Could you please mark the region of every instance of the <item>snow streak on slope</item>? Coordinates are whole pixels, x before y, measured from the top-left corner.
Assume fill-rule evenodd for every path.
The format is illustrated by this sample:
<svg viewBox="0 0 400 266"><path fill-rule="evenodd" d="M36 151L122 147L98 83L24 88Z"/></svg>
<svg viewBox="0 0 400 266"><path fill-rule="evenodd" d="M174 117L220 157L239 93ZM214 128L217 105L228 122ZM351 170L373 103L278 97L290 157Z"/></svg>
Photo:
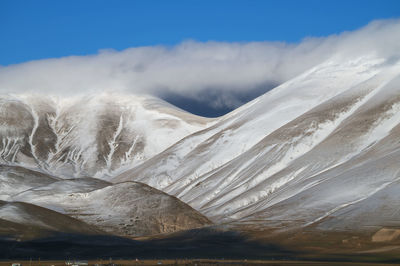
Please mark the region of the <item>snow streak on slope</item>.
<svg viewBox="0 0 400 266"><path fill-rule="evenodd" d="M305 226L320 222L353 205L360 204L389 187L399 176L399 134L395 129L400 122L400 67L399 60L375 58L371 55L353 59L334 58L312 69L222 118L218 123L207 129L191 135L144 163L116 177L114 181L139 180L178 197L215 221L232 221L237 220L275 226L282 225L281 221L292 221L292 226ZM400 224L400 216L395 216L395 220ZM376 219L377 223L385 224L383 220Z"/></svg>
<svg viewBox="0 0 400 266"><path fill-rule="evenodd" d="M0 160L3 164L29 166L56 175L67 177L74 177L94 176L102 178L107 178L125 169L136 165L153 156L187 135L206 127L210 120L192 115L150 96L128 96L104 94L83 98L60 99L36 95L2 96L0 100Z"/></svg>
<svg viewBox="0 0 400 266"><path fill-rule="evenodd" d="M187 183L208 172L221 166L249 149L270 133L326 100L337 95L370 78L380 71L375 66L383 60L364 58L354 60L340 64L333 61L329 61L308 71L295 79L284 84L224 117L219 123L199 134L186 138L181 142L139 167L117 178L116 180L125 180L124 175L127 179L139 172L143 176L139 180L157 188L169 191L166 187L175 182ZM154 168L155 172L151 173Z"/></svg>
<svg viewBox="0 0 400 266"><path fill-rule="evenodd" d="M241 165L241 162L257 156L259 157L252 161L251 167L240 171L237 175L230 174L237 179L230 183L223 193L203 207L209 208L211 204L215 205L226 203L217 208L222 211L231 208L243 208L267 197L274 191L290 182L299 180L303 176L311 173L307 171L309 167L324 163L321 157L312 158L312 162L306 161L302 161L302 157L312 156L312 151L324 142L338 127L343 122L352 116L354 112L376 95L382 86L377 84L381 81L386 80L387 76L383 77L378 76L354 88L348 93L338 96L305 114L266 137L263 141L256 145L248 154L244 154L234 162L225 166L218 173L222 173L236 165ZM297 167L289 172L287 170L291 163L297 160L301 160ZM259 153L260 149L267 149L273 145L273 149L264 154ZM336 145L344 145L337 141ZM357 152L363 149L362 145ZM375 88L372 92L370 88ZM315 130L310 132L310 128ZM285 172L282 176L281 171Z"/></svg>

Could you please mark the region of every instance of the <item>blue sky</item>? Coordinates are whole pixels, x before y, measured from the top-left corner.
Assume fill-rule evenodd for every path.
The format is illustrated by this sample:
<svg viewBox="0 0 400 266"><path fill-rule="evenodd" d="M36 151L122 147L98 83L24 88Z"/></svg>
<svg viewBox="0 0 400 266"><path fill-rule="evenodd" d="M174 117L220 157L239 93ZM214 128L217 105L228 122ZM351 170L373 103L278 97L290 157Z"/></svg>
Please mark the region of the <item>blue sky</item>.
<svg viewBox="0 0 400 266"><path fill-rule="evenodd" d="M152 1L154 0L134 1L71 0L67 1L43 0L32 1L10 0L0 0L0 65L9 65L38 59L78 55L96 54L99 49L111 49L122 50L131 47L161 45L174 45L189 39L204 41L210 40L232 42L265 41L276 41L297 42L308 36L324 36L358 28L375 19L400 17L400 0L337 0L333 1L313 0L302 1L298 0L279 0L262 1L248 0L238 1L212 0Z"/></svg>

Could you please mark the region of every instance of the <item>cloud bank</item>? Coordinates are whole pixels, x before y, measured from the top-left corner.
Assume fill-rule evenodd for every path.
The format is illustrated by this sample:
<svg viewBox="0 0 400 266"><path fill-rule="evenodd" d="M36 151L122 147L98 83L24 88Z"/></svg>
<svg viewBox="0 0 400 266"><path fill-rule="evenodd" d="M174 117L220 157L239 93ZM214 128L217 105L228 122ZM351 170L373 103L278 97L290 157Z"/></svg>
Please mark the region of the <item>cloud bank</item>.
<svg viewBox="0 0 400 266"><path fill-rule="evenodd" d="M400 58L400 20L383 20L372 22L359 30L326 37L306 38L301 43L293 44L278 42L255 42L243 43L203 42L187 41L173 47L157 46L132 48L121 51L101 50L97 55L81 56L71 56L62 58L39 60L10 66L0 67L0 93L33 93L66 96L113 91L124 93L144 93L159 96L177 95L206 102L211 105L234 108L243 103L243 95L256 91L265 91L332 57L341 57L345 58L366 55L377 55L391 60ZM207 99L209 91L215 92Z"/></svg>

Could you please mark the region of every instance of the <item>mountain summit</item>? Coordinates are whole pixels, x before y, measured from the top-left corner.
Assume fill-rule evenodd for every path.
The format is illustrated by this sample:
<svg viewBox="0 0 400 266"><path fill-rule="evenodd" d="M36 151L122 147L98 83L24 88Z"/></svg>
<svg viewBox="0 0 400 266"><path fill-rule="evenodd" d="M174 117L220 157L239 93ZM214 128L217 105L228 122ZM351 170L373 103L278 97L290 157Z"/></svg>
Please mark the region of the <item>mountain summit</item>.
<svg viewBox="0 0 400 266"><path fill-rule="evenodd" d="M192 134L140 165L112 179L116 182L131 180L142 182L176 196L217 223L225 222L254 223L260 226L279 228L285 230L313 225L326 230L344 230L375 231L382 227L398 225L400 221L400 214L397 209L398 200L394 192L399 185L399 171L400 75L400 62L372 56L364 56L351 59L332 58L219 119L217 123L202 131Z"/></svg>

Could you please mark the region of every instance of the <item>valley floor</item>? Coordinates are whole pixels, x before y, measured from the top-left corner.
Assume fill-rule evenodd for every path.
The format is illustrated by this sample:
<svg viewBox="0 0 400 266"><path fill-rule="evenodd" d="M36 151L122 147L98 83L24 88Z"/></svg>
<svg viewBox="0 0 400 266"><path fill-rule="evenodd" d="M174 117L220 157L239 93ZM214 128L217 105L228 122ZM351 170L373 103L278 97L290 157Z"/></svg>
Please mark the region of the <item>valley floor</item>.
<svg viewBox="0 0 400 266"><path fill-rule="evenodd" d="M94 260L88 261L88 265L195 265L199 266L214 265L310 265L314 266L333 265L338 265L338 262L328 262L306 261L287 261L265 260L223 260L201 259L178 259L176 260L138 260L140 261L132 260L113 260L110 264L110 261L104 260ZM66 265L66 262L61 260L57 261L51 260L53 261L17 261L0 261L0 266L8 266L14 263L20 263L21 265L38 266L57 266ZM340 262L340 265L345 266L368 266L389 265L391 264L373 263L342 262Z"/></svg>
<svg viewBox="0 0 400 266"><path fill-rule="evenodd" d="M371 242L371 237L352 233L334 232L299 231L288 234L275 234L270 231L256 231L243 233L202 228L170 234L157 236L152 239L131 239L108 236L59 235L50 238L27 241L0 241L0 256L3 260L0 265L11 265L11 262L18 262L24 265L38 265L38 258L42 259L41 265L64 265L66 260L81 259L91 260L91 264L105 265L110 263L109 257L113 259L113 263L121 265L155 265L159 262L163 265L254 265L262 264L279 265L381 265L385 263L398 265L400 261L400 244L398 240L394 240L387 242ZM128 260L114 261L121 258L134 260ZM29 258L36 260L30 264ZM65 261L45 261L64 259ZM140 258L140 263L133 259ZM153 258L164 259L159 261Z"/></svg>

